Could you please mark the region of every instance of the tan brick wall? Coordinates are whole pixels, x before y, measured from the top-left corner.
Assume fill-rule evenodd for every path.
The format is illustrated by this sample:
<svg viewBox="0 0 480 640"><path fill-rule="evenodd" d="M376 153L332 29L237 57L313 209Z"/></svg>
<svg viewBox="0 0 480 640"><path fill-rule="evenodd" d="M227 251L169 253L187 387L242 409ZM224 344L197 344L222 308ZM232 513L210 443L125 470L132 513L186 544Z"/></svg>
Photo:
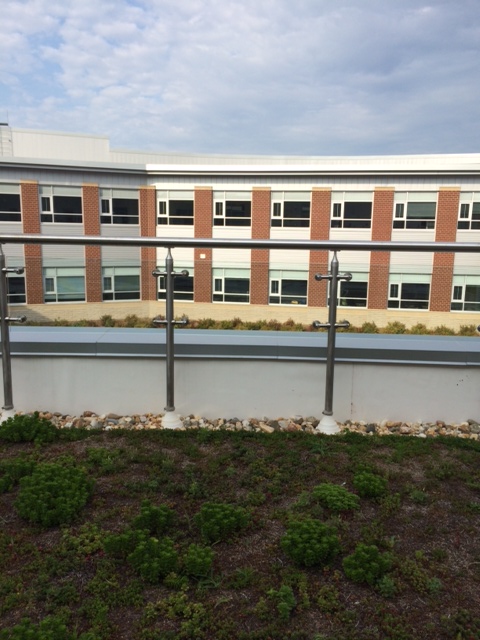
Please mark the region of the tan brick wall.
<svg viewBox="0 0 480 640"><path fill-rule="evenodd" d="M194 192L194 238L212 238L213 213L213 192L211 187L195 187Z"/></svg>
<svg viewBox="0 0 480 640"><path fill-rule="evenodd" d="M38 182L34 181L22 181L20 186L21 190L21 201L23 228L23 232L26 234L40 234L40 219Z"/></svg>
<svg viewBox="0 0 480 640"><path fill-rule="evenodd" d="M41 245L24 245L25 265L26 295L28 304L42 304L44 300L43 287L42 253Z"/></svg>
<svg viewBox="0 0 480 640"><path fill-rule="evenodd" d="M82 188L83 217L84 225L84 231L85 235L100 235L100 222L99 199L99 187L95 184L84 184Z"/></svg>
<svg viewBox="0 0 480 640"><path fill-rule="evenodd" d="M269 288L269 250L256 249L251 251L251 268L250 291L250 303L257 305L264 305L268 304Z"/></svg>
<svg viewBox="0 0 480 640"><path fill-rule="evenodd" d="M388 300L389 267L390 263L390 252L371 252L370 259L370 270L368 290L368 303L367 305L369 309L386 309ZM372 241L391 241L393 212L394 206L394 188L382 188L376 187L374 195L374 199L372 215Z"/></svg>
<svg viewBox="0 0 480 640"><path fill-rule="evenodd" d="M194 248L194 298L195 302L209 303L212 301L212 249ZM213 192L211 187L195 187L194 194L194 234L196 238L212 238L213 213Z"/></svg>
<svg viewBox="0 0 480 640"><path fill-rule="evenodd" d="M156 237L156 191L154 186L140 186L139 191L140 234L143 237ZM142 301L153 301L157 299L157 278L151 275L157 266L156 247L141 247L141 297Z"/></svg>
<svg viewBox="0 0 480 640"><path fill-rule="evenodd" d="M85 273L86 295L86 302L102 302L101 252L101 246L85 246ZM94 184L84 184L82 190L84 233L89 236L100 236L99 188L98 185Z"/></svg>
<svg viewBox="0 0 480 640"><path fill-rule="evenodd" d="M42 250L40 245L24 245L25 267L25 275L27 303L32 304L43 304L43 282L42 259ZM21 192L21 199L23 230L24 234L40 234L40 222L39 199L38 182L34 181L22 181L20 186Z"/></svg>
<svg viewBox="0 0 480 640"><path fill-rule="evenodd" d="M454 253L434 253L430 298L430 311L449 311L451 302L454 261ZM435 238L435 242L456 242L457 222L460 198L460 189L456 187L440 187L438 197Z"/></svg>
<svg viewBox="0 0 480 640"><path fill-rule="evenodd" d="M328 240L330 233L331 197L331 188L318 188L314 187L312 191L311 213L310 236L310 240ZM327 303L328 281L315 281L315 274L319 274L325 275L329 272L328 257L328 251L311 251L309 263L308 300L308 306L315 307L325 307Z"/></svg>
<svg viewBox="0 0 480 640"><path fill-rule="evenodd" d="M268 304L269 284L269 250L251 250L251 257L250 303L264 305ZM253 187L252 192L252 230L251 228L252 239L268 239L270 235L271 205L271 192L270 187Z"/></svg>
<svg viewBox="0 0 480 640"><path fill-rule="evenodd" d="M194 248L194 299L195 303L211 303L212 299L212 249Z"/></svg>
<svg viewBox="0 0 480 640"><path fill-rule="evenodd" d="M86 282L86 301L94 303L102 301L102 275L101 252L101 247L88 245L89 246L85 246L85 260Z"/></svg>

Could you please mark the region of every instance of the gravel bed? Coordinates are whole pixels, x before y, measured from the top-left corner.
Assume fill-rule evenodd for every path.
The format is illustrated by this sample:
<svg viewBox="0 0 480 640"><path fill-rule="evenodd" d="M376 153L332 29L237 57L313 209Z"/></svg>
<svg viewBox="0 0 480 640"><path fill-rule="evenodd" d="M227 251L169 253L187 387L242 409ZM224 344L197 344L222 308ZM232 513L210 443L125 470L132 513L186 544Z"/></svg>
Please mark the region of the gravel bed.
<svg viewBox="0 0 480 640"><path fill-rule="evenodd" d="M430 422L407 422L383 420L379 423L368 423L364 421L349 421L337 424L342 432L348 431L369 435L400 435L422 437L450 436L478 440L480 433L480 423L476 420L470 419L463 422L448 424L442 421ZM228 418L208 419L198 416L190 415L181 417L183 424L182 430L196 429L225 430L233 431L240 430L269 433L280 431L290 432L301 431L312 434L319 434L317 429L320 419L311 416L307 417L298 416L256 419L257 418L240 419L236 417ZM86 411L80 416L72 416L59 413L39 412L40 416L49 419L59 428L78 428L111 430L118 429L142 430L149 429L163 429L162 422L163 414L138 414L123 416L113 413L99 415L91 411Z"/></svg>

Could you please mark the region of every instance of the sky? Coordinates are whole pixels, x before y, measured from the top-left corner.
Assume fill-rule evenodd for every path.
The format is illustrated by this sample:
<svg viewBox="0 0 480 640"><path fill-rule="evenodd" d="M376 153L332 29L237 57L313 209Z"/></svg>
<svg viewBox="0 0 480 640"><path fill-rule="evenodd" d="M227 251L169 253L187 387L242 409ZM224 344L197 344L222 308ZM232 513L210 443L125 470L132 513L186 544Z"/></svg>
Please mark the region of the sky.
<svg viewBox="0 0 480 640"><path fill-rule="evenodd" d="M0 28L0 120L16 128L60 131L109 136L111 148L188 152L327 156L480 152L480 0L443 0L427 2L411 0L2 0Z"/></svg>

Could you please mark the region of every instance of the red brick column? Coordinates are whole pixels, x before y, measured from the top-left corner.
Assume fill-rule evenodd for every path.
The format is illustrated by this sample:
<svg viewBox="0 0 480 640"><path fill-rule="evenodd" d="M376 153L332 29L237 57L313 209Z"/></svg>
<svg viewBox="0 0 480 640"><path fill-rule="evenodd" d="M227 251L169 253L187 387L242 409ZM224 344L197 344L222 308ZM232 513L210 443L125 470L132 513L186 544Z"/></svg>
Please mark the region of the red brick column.
<svg viewBox="0 0 480 640"><path fill-rule="evenodd" d="M250 304L256 304L267 305L269 294L269 250L253 249L251 252L251 271ZM271 203L271 192L270 187L253 187L252 192L252 239L268 239L270 235Z"/></svg>
<svg viewBox="0 0 480 640"><path fill-rule="evenodd" d="M368 308L375 309L387 309L390 260L390 252L382 252L372 251L370 257L370 271L368 289ZM372 215L372 241L391 241L395 189L391 187L377 187L375 190Z"/></svg>
<svg viewBox="0 0 480 640"><path fill-rule="evenodd" d="M194 302L206 302L210 303L212 300L212 249L194 248ZM212 238L213 202L213 193L211 187L195 187L194 194L194 234L195 238Z"/></svg>
<svg viewBox="0 0 480 640"><path fill-rule="evenodd" d="M434 253L430 298L430 311L450 311L451 302L454 262L454 253ZM457 224L460 196L460 189L456 187L440 187L438 197L435 242L456 242Z"/></svg>
<svg viewBox="0 0 480 640"><path fill-rule="evenodd" d="M139 189L139 203L140 233L141 237L156 237L156 191L154 186L141 186ZM141 300L148 301L157 300L157 279L152 274L157 265L156 247L141 247Z"/></svg>
<svg viewBox="0 0 480 640"><path fill-rule="evenodd" d="M311 212L310 235L310 240L328 240L330 233L331 188L313 187L312 194ZM314 307L325 307L327 304L327 296L328 292L327 281L315 281L315 274L319 273L323 274L327 274L329 269L328 260L328 251L311 251L309 265L308 296L308 305Z"/></svg>
<svg viewBox="0 0 480 640"><path fill-rule="evenodd" d="M25 276L27 304L44 304L43 287L42 252L41 245L24 245L25 269ZM40 223L39 198L38 184L36 181L21 181L21 201L23 228L24 234L41 234Z"/></svg>
<svg viewBox="0 0 480 640"><path fill-rule="evenodd" d="M86 302L101 302L103 298L102 293L102 279L101 250L101 246L96 246L86 245L85 250ZM85 235L92 236L100 236L99 189L97 184L84 184L82 191L84 230Z"/></svg>

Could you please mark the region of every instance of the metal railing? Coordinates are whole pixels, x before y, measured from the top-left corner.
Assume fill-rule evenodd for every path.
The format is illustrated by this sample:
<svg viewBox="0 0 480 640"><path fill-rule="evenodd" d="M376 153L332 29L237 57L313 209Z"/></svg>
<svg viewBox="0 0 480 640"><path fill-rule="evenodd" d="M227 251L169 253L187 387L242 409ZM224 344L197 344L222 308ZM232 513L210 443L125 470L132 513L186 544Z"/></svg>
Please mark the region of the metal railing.
<svg viewBox="0 0 480 640"><path fill-rule="evenodd" d="M165 276L166 286L166 319L156 321L166 326L166 404L163 425L172 429L181 426L181 421L175 413L174 388L174 324L185 324L187 320L175 321L173 312L174 300L174 279L176 275L189 275L184 271L175 274L171 249L183 247L197 248L266 249L332 251L333 255L329 274L315 274L315 280L327 280L331 282L329 301L329 315L327 323L314 322L315 327L328 329L324 416L317 429L325 433L337 433L339 429L333 417L333 399L336 328L349 326L348 322L336 323L337 289L339 280L351 280L351 273L340 274L337 252L342 250L359 251L480 253L480 243L422 242L379 241L299 240L188 238L76 236L61 236L4 234L0 236L0 323L2 335L2 357L4 392L4 412L13 412L13 403L9 332L9 322L16 321L24 322L24 317L9 319L7 305L7 274L10 270L21 274L23 269L8 269L5 264L5 257L1 248L1 244L28 244L162 247L168 249L165 261L165 271L153 270L152 277Z"/></svg>

